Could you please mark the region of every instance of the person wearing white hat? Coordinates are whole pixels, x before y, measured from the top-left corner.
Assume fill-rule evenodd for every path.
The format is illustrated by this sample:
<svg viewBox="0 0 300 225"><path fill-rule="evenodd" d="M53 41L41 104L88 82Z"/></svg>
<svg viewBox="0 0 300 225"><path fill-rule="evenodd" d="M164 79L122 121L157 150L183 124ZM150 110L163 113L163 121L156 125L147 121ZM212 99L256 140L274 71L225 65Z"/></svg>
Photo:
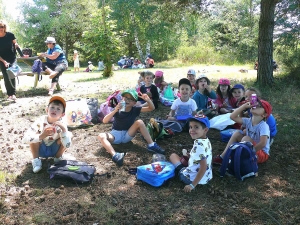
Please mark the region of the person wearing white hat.
<svg viewBox="0 0 300 225"><path fill-rule="evenodd" d="M79 72L80 67L79 60L79 55L77 50L74 50L73 61L74 59L74 69L75 73L77 70Z"/></svg>
<svg viewBox="0 0 300 225"><path fill-rule="evenodd" d="M42 57L46 57L46 62L43 62L43 70L50 74L49 78L52 79L51 86L49 90L49 95L53 95L54 89L59 80L59 76L67 69L68 65L65 55L61 47L57 44L56 45L56 41L54 37L47 37L46 41L45 42L48 48L47 52L40 55Z"/></svg>

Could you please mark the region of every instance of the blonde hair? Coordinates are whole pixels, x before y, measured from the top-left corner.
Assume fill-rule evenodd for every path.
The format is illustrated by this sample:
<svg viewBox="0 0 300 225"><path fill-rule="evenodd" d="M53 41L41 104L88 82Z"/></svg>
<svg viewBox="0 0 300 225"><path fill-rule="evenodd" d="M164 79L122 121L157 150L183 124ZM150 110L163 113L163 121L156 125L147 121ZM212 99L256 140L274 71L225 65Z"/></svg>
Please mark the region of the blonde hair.
<svg viewBox="0 0 300 225"><path fill-rule="evenodd" d="M0 24L3 24L4 28L4 32L6 32L8 27L7 23L3 20L0 20Z"/></svg>

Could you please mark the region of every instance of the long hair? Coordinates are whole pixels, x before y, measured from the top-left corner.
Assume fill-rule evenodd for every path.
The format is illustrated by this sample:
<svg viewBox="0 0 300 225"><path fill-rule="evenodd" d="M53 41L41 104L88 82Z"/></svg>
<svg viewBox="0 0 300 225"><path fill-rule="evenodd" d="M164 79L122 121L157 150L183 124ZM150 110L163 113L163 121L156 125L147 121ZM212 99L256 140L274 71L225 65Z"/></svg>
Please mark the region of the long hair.
<svg viewBox="0 0 300 225"><path fill-rule="evenodd" d="M160 84L164 81L164 79L163 75L160 77L155 77L154 81L155 85Z"/></svg>
<svg viewBox="0 0 300 225"><path fill-rule="evenodd" d="M232 93L230 91L231 88L230 85L226 85L228 86L227 91L227 95L229 99L232 98L233 98ZM220 89L220 84L219 84L216 91L219 96L223 99L224 98Z"/></svg>
<svg viewBox="0 0 300 225"><path fill-rule="evenodd" d="M208 85L210 85L210 80L208 78L204 77L202 78L198 78L195 83L196 85L197 90L199 90L199 85L198 84L200 80L204 78L205 79L206 79ZM210 94L206 88L205 87L203 94L208 97L210 96Z"/></svg>

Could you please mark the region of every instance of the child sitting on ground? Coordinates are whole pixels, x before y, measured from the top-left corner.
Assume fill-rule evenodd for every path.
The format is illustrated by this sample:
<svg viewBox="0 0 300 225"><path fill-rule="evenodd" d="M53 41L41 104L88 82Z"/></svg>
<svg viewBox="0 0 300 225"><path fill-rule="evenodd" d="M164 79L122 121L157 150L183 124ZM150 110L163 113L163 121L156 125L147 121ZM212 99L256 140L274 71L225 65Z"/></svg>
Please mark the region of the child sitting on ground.
<svg viewBox="0 0 300 225"><path fill-rule="evenodd" d="M65 150L70 147L72 134L71 132L68 132L67 126L62 119L65 113L66 103L62 97L58 96L54 96L50 98L48 106L46 109L47 114L40 117L35 121L25 133L22 142L30 145L30 149L33 157L32 164L34 173L39 172L42 168L42 163L40 157L54 157L54 162L57 162L65 158L63 154L64 154Z"/></svg>
<svg viewBox="0 0 300 225"><path fill-rule="evenodd" d="M185 120L189 117L196 114L196 111L197 107L196 102L192 99L190 97L191 92L192 88L190 81L186 78L182 78L179 82L179 86L178 87L180 95L180 98L177 98L173 103L171 107L171 110L167 117L168 120L181 120L180 117L185 117L182 119L184 122L183 126L185 124Z"/></svg>
<svg viewBox="0 0 300 225"><path fill-rule="evenodd" d="M134 90L127 90L122 93L123 99L126 103L125 110L120 112L122 106L121 102L116 106L114 110L105 116L102 123L107 123L114 117L112 129L111 133L101 133L97 136L102 145L106 150L112 157L113 162L115 162L118 166L122 166L123 164L124 157L126 153L122 153L116 152L112 146L114 144L126 143L132 140L138 131L141 133L148 144L148 151L154 153L165 154L165 151L161 148L152 140L148 131L143 121L141 120L135 120L140 114L140 112L149 112L154 110L155 108L151 100L146 93L139 96L147 103L146 107L135 106L138 99L138 93Z"/></svg>
<svg viewBox="0 0 300 225"><path fill-rule="evenodd" d="M210 123L207 117L203 116L196 116L188 119L189 123L189 133L191 138L195 140L193 147L189 154L188 164L187 167L185 166L186 162L182 164L182 160L177 154L173 153L170 157L170 161L174 164L175 168L175 174L178 175L179 179L187 185L183 188L185 192L191 192L195 188L197 184L207 184L212 178L212 147L210 142L206 135L210 127Z"/></svg>
<svg viewBox="0 0 300 225"><path fill-rule="evenodd" d="M187 73L187 78L190 82L192 87L191 96L193 96L193 95L198 88L197 89L196 81L195 76L196 78L196 71L193 69L189 69Z"/></svg>
<svg viewBox="0 0 300 225"><path fill-rule="evenodd" d="M236 101L231 92L230 91L230 82L229 80L225 78L221 78L219 81L219 84L217 88L217 98L215 102L217 106L218 112L221 114L229 113L232 112L235 107Z"/></svg>
<svg viewBox="0 0 300 225"><path fill-rule="evenodd" d="M143 95L144 93L148 95L152 101L156 109L158 108L159 94L157 88L153 83L154 75L152 72L148 71L145 71L141 72L141 74L142 78L143 76L144 83L145 84L140 87L140 91ZM143 103L145 102L141 99L138 99L141 101L143 107L147 105L147 103Z"/></svg>
<svg viewBox="0 0 300 225"><path fill-rule="evenodd" d="M88 61L88 66L85 71L86 72L92 72L94 68L94 67L91 61Z"/></svg>
<svg viewBox="0 0 300 225"><path fill-rule="evenodd" d="M210 81L207 77L207 76L203 74L204 75L200 75L196 81L196 83L197 91L194 93L193 98L195 101L197 105L197 111L198 111L202 110L204 114L210 118L214 116L210 109L208 109L209 98L212 99L216 99L217 97L215 92L211 89L210 85Z"/></svg>
<svg viewBox="0 0 300 225"><path fill-rule="evenodd" d="M257 158L257 163L262 163L268 160L269 156L270 144L269 146L270 140L270 130L268 124L265 122L268 118L272 112L272 108L270 104L266 101L258 99L258 103L255 105L251 105L249 101L245 103L233 112L230 116L231 119L240 124L246 129L246 134L241 130L235 132L231 137L224 150L221 155L215 156L212 163L221 165L224 157L229 146L235 142L247 141L252 143L256 152ZM246 109L250 109L252 116L251 118L240 117L239 115Z"/></svg>
<svg viewBox="0 0 300 225"><path fill-rule="evenodd" d="M156 71L155 73L155 77L154 82L156 87L159 88L160 92L163 92L165 88L168 84L168 83L164 81L163 71Z"/></svg>
<svg viewBox="0 0 300 225"><path fill-rule="evenodd" d="M277 133L277 127L276 122L277 124L275 117L274 118L273 114L269 114L271 115L267 118L266 123L268 124L270 131L270 146L271 146ZM261 94L259 90L253 87L251 87L247 89L245 93L246 99L246 101L250 101L251 99L252 94L256 94L258 98L261 98ZM250 116L251 116L250 110L247 114Z"/></svg>

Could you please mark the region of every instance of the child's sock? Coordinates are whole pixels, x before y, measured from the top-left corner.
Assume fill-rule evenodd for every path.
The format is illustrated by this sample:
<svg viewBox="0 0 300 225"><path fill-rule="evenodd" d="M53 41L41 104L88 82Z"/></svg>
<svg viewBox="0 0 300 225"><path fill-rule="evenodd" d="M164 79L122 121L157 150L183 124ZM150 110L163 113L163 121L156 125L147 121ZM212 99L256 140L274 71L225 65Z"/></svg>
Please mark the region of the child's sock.
<svg viewBox="0 0 300 225"><path fill-rule="evenodd" d="M153 141L152 143L147 145L150 147L154 146L154 142Z"/></svg>

